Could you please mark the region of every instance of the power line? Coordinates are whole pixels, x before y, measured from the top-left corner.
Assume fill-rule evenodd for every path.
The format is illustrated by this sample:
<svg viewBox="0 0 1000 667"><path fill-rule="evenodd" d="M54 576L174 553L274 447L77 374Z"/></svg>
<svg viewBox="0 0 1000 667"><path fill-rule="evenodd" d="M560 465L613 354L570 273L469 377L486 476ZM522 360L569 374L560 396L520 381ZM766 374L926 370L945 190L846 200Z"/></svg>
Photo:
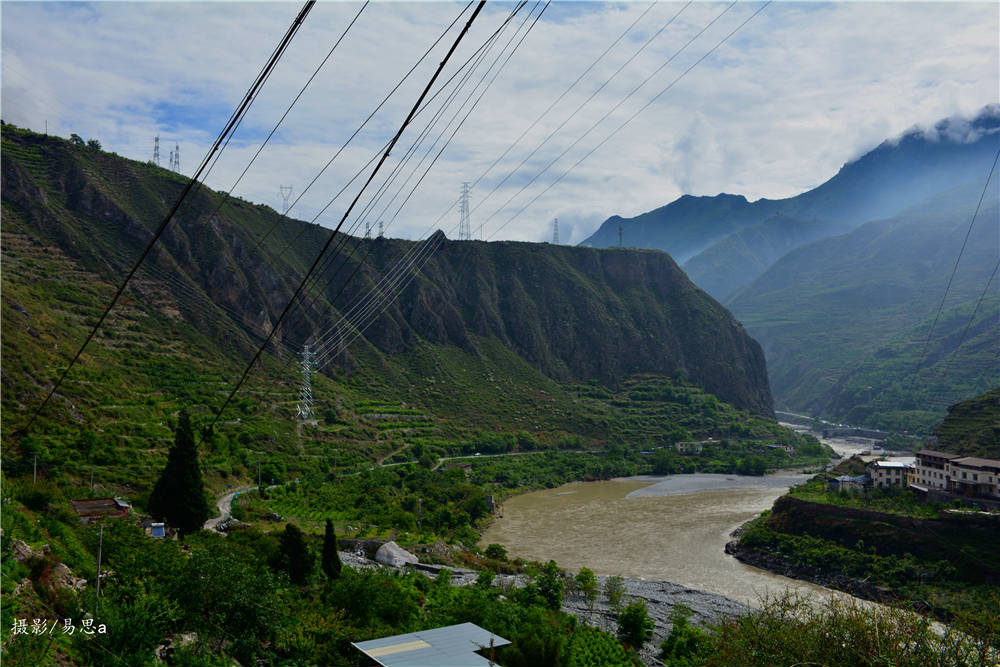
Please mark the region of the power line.
<svg viewBox="0 0 1000 667"><path fill-rule="evenodd" d="M256 94L278 62L314 4L316 0L307 0L281 41L231 117L197 170L185 187L118 288L112 299L66 368L21 431L27 431L62 383L117 302L129 282L194 186L207 166L226 138L233 130L237 123L246 113Z"/></svg>
<svg viewBox="0 0 1000 667"><path fill-rule="evenodd" d="M654 96L631 116L624 121L600 142L584 155L576 162L566 170L549 185L520 209L512 216L493 232L493 236L497 233L553 187L557 184L574 169L609 141L637 117L703 61L714 52L767 7L771 4L772 0L768 0L764 4L740 24L685 70L669 84ZM543 172L552 164L560 158L557 158L545 168ZM724 13L736 3L735 2L722 12ZM723 15L719 14L713 22ZM566 149L560 157L570 149ZM691 41L697 38L697 34ZM592 130L597 124L591 127ZM538 175L531 182L537 179ZM704 32L707 27L700 32ZM686 48L687 44L682 49Z"/></svg>
<svg viewBox="0 0 1000 667"><path fill-rule="evenodd" d="M394 168L391 176L385 180L380 188L378 193L365 207L360 217L351 227L352 230L360 226L361 221L365 219L375 203L384 193L389 184L393 181L402 168L409 157L418 146L422 143L424 138L437 123L443 113L472 73L474 69L478 67L489 50L490 46L511 20L523 7L528 0L522 0L514 9L500 27L487 41L476 53L480 55L476 58L476 62L466 72L453 91L448 95L446 100L436 112L431 120L418 137L411 145L403 159ZM331 264L338 258L341 248L345 247L351 237L343 234L338 243L320 268L313 277L310 288L315 287L320 275L326 272ZM470 108L465 117L454 130L430 165L418 181L400 207L392 217L390 223L396 219L403 206L419 185L443 150L448 144L455 133L461 126L478 103L478 99ZM369 244L366 248L364 255L356 265L354 270L342 285L340 290L336 296L331 300L331 304L336 302L340 295L353 278L364 263L368 255L374 246ZM354 244L354 247L349 249L347 256L343 257L340 265L334 272L327 284L331 284L336 277L345 266L360 245L360 240ZM519 43L514 48L508 56L504 63L497 70L493 78L486 87L488 89L498 75L500 71L523 41L527 34L527 31ZM433 150L433 146L437 144L447 131L447 127L438 137L434 142L429 150ZM382 211L380 215L384 215L388 212L388 208L398 195L398 192ZM477 89L483 83L489 74L489 69L477 85ZM475 89L473 91L462 106L465 106L475 93ZM405 181L408 183L413 174L419 168L419 164ZM321 297L321 293L313 296L313 303ZM463 70L472 60L472 57L462 66ZM535 19L535 23L541 17L541 11ZM448 83L455 79L455 74L450 78ZM310 305L303 305L302 309L308 309ZM366 223L366 229L370 229L370 223ZM530 13L521 26L530 18ZM426 159L426 155L421 159L420 164ZM447 124L453 123L457 115ZM480 99L485 92L485 88L480 95ZM405 182L400 191L407 186ZM434 97L440 94L441 90L437 92ZM426 104L422 109L428 108ZM494 63L499 62L499 57ZM541 3L539 1L536 6Z"/></svg>
<svg viewBox="0 0 1000 667"><path fill-rule="evenodd" d="M914 384L918 383L920 369L925 359L940 315L956 274L977 217L981 207L997 164L1000 159L1000 149L993 162L981 195L971 220L951 274L933 320L919 360L913 372Z"/></svg>
<svg viewBox="0 0 1000 667"><path fill-rule="evenodd" d="M440 74L485 4L486 0L480 0L468 21L449 50L392 140L382 157L348 208L309 269L293 295L274 324L267 338L254 355L237 384L227 398L213 420L210 428L214 426L232 398L242 385L257 360L280 326L322 258L331 245L334 239L367 187L375 177L415 114Z"/></svg>
<svg viewBox="0 0 1000 667"><path fill-rule="evenodd" d="M405 271L411 267L418 260L415 254L417 246L412 246L397 264L375 287L372 291L379 290L379 297L373 297L366 302L364 298L358 302L334 325L328 329L328 334L320 335L321 339L333 334L342 322L347 321L353 311L361 307L362 311L359 320L367 316L372 310L378 306L378 299L385 303L392 295L381 291L381 285L388 283L391 291L393 285L397 280L401 280ZM547 2L540 12L536 15L532 23L498 68L489 82L483 89L473 104L469 107L461 121L457 125L416 184L412 188L408 196L393 215L392 220L396 219L404 206L422 182L452 139L482 99L486 92L521 45L551 2ZM369 245L365 255L355 267L355 269L342 286L334 300L343 292L347 285L360 268L371 249ZM438 245L428 243L420 246L418 255L424 253L429 247L432 254ZM489 74L489 69L479 83L480 86ZM518 11L520 6L513 11L512 15ZM449 124L457 118L457 114L449 123ZM472 95L476 94L474 89Z"/></svg>

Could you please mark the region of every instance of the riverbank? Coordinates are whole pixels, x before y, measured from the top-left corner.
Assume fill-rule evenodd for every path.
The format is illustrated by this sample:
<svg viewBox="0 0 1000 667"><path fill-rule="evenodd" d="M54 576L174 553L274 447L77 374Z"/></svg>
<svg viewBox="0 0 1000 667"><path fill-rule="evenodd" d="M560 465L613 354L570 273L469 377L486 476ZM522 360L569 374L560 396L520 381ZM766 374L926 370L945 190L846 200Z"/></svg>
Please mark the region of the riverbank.
<svg viewBox="0 0 1000 667"><path fill-rule="evenodd" d="M645 665L661 665L657 657L660 645L673 629L669 617L676 605L683 605L692 611L690 620L694 625L704 626L716 624L728 617L739 616L751 611L751 607L722 595L694 589L667 581L623 577L623 605L635 599L646 602L649 617L655 622L652 635L638 655ZM611 606L603 592L591 607L582 594L574 593L563 596L562 611L578 616L580 622L601 629L613 635L617 633L618 610ZM347 549L340 552L342 562L351 567L362 569L386 567L370 557L381 544L382 540L340 540L341 546ZM419 563L392 569L413 569L431 578L437 576L440 571L446 569L451 573L451 584L464 587L474 583L479 573L471 569ZM523 575L497 575L493 585L503 590L526 585L529 580ZM608 577L597 576L602 592Z"/></svg>

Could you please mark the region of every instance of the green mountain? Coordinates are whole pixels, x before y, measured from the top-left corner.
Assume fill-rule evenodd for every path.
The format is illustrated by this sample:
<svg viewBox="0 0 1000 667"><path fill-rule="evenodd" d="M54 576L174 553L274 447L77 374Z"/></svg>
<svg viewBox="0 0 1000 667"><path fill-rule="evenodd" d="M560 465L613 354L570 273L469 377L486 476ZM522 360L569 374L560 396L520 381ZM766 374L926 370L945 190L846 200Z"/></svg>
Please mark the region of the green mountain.
<svg viewBox="0 0 1000 667"><path fill-rule="evenodd" d="M572 435L603 441L610 436L607 410L579 401L577 385L602 386L613 392L636 374L658 375L701 388L736 407L770 418L772 401L761 350L729 312L692 284L669 256L657 251L603 250L520 243L451 242L438 233L428 243L438 248L403 286L363 320L351 319L379 281L419 245L407 241L350 239L275 337L276 342L218 426L220 471L249 465L254 457L298 451L304 456L328 457L331 441L353 443L340 460L379 460L399 446L364 406L378 405L409 434L452 434L478 428L527 431L545 440ZM54 453L84 430L96 432L97 460L120 460L123 474L147 474L171 439L169 423L180 406L192 405L196 421L203 421L220 405L255 348L270 329L328 231L320 227L279 217L273 210L199 189L190 197L21 448ZM178 174L64 140L3 127L3 434L19 429L58 376L185 182ZM299 384L298 354L306 342L319 347L323 368L314 381L317 410L324 420L302 446L294 416Z"/></svg>
<svg viewBox="0 0 1000 667"><path fill-rule="evenodd" d="M748 201L743 196L727 194L710 197L684 196L668 205L632 218L611 217L581 245L600 247L619 246L619 227L624 246L664 249L678 260L695 283L723 302L738 289L749 284L786 252L811 241L847 232L865 222L891 216L930 197L987 173L1000 141L1000 106L990 105L972 120L944 119L929 131L913 130L896 139L886 141L858 159L844 165L837 174L819 186L789 199Z"/></svg>
<svg viewBox="0 0 1000 667"><path fill-rule="evenodd" d="M692 280L704 290L720 299L728 296L741 287L748 285L787 252L812 241L848 232L853 228L854 224L839 222L825 222L786 217L779 214L760 223L740 229L687 261L683 268Z"/></svg>
<svg viewBox="0 0 1000 667"><path fill-rule="evenodd" d="M765 348L772 382L779 404L833 419L927 432L943 416L945 406L996 385L997 322L1000 317L999 285L994 281L985 299L978 303L1000 256L1000 240L997 235L998 189L991 187L986 193L940 316L936 314L984 187L981 179L943 193L890 219L868 223L845 235L818 241L789 252L748 287L735 294L730 306Z"/></svg>
<svg viewBox="0 0 1000 667"><path fill-rule="evenodd" d="M981 395L954 405L948 408L947 417L932 431L936 441L933 446L944 451L970 456L978 456L990 458L1000 458L1000 386Z"/></svg>

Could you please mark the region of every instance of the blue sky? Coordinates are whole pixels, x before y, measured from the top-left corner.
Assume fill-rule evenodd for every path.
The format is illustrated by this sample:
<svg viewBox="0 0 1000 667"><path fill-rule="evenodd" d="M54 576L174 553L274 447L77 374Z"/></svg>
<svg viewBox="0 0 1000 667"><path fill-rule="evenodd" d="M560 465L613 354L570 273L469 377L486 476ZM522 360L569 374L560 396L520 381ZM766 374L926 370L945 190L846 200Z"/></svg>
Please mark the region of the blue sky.
<svg viewBox="0 0 1000 667"><path fill-rule="evenodd" d="M558 216L563 242L579 242L611 214L630 216L664 205L682 194L712 195L725 191L756 198L790 196L823 182L844 163L888 138L952 115L971 116L984 105L1000 101L997 3L772 3L619 134L501 230L494 230L757 9L761 3L741 1L505 210L496 209L726 7L722 3L694 2L535 156L474 214L473 226L493 215L485 230L488 237L539 241L551 237L551 219ZM176 2L2 3L2 114L5 121L57 134L99 138L105 148L142 161L152 158L154 136L160 135L162 164L175 143L181 147L182 171L192 171L301 6L297 3ZM446 2L382 2L370 5L234 194L280 208L280 185L293 185L297 196L377 102L464 6ZM390 229L388 235L416 238L425 235L456 199L462 181L473 181L649 4L640 3L553 3ZM318 3L208 182L212 187L227 188L360 6L346 1ZM440 50L423 66L296 206L294 216L310 220L394 131L440 58ZM652 34L684 5L660 2L472 193L473 206ZM510 3L489 3L454 59L463 62L512 9ZM347 200L346 195L317 221L334 224ZM458 220L456 208L437 225L453 236Z"/></svg>

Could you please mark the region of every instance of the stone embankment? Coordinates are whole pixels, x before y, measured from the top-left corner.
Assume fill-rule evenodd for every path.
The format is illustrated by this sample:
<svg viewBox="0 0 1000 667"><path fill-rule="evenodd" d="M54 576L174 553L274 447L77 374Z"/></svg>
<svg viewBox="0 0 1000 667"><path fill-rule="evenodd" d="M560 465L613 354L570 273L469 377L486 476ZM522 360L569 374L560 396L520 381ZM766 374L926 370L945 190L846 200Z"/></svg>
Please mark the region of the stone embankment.
<svg viewBox="0 0 1000 667"><path fill-rule="evenodd" d="M624 590L622 605L634 600L646 601L649 615L655 624L652 637L640 653L640 658L645 665L659 665L656 655L662 642L669 634L672 626L668 618L676 605L683 604L691 610L691 622L696 625L718 624L724 617L742 615L751 609L745 605L723 596L663 581L623 578ZM602 592L593 605L589 605L585 597L575 592L564 596L562 610L577 616L582 622L613 634L617 632L617 610L611 606ZM381 540L346 540L339 540L340 547L348 550L340 552L341 562L355 568L371 568L389 566L375 560L375 556L385 543ZM403 566L417 570L432 578L444 569L450 570L452 584L460 586L472 584L480 574L477 570L417 562ZM528 579L522 575L497 575L493 584L503 590L524 586ZM603 592L607 577L598 576L598 581Z"/></svg>

